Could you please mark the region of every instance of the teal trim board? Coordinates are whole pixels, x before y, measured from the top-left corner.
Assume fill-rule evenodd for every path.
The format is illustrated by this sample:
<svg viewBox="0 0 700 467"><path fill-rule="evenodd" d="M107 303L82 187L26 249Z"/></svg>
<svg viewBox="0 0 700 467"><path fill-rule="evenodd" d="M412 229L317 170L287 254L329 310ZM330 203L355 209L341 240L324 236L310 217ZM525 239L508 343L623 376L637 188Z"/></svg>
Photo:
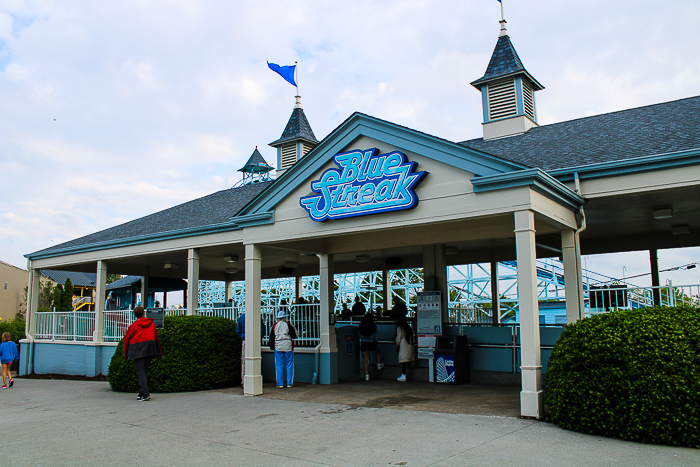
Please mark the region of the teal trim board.
<svg viewBox="0 0 700 467"><path fill-rule="evenodd" d="M540 169L529 169L516 172L483 177L475 177L470 180L476 193L510 188L523 186L527 186L543 195L568 207L573 210L577 210L581 206L585 205L586 200L581 196L556 179Z"/></svg>

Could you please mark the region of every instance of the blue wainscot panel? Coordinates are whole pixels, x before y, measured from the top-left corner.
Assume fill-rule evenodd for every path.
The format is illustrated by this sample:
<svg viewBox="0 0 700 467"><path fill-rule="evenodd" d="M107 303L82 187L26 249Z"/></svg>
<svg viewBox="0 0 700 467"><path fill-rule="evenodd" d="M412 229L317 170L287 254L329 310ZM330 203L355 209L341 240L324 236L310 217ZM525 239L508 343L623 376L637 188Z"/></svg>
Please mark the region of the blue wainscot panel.
<svg viewBox="0 0 700 467"><path fill-rule="evenodd" d="M312 383L315 364L315 353L302 353L297 350L294 354L294 382ZM276 381L274 354L272 351L264 351L261 353L262 361L262 376L265 381Z"/></svg>
<svg viewBox="0 0 700 467"><path fill-rule="evenodd" d="M34 343L33 370L35 374L53 374L78 375L92 377L99 375L107 375L108 367L115 350L117 344L104 344L96 345L91 343L47 342L39 341ZM29 369L31 345L27 342L22 348L22 364L20 368L20 374L24 375L28 373Z"/></svg>

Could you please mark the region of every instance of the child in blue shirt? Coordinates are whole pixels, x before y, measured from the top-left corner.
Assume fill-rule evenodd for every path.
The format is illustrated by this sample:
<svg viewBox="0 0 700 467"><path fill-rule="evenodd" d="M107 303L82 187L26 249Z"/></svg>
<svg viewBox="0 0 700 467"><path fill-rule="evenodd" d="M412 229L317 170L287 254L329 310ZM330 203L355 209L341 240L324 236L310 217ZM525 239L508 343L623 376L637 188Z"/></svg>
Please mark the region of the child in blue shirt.
<svg viewBox="0 0 700 467"><path fill-rule="evenodd" d="M7 389L8 387L7 381L9 378L9 388L15 384L11 377L10 367L13 361L17 359L17 349L16 345L12 340L9 331L2 334L2 344L0 344L0 362L2 365L2 372L3 384L2 389Z"/></svg>

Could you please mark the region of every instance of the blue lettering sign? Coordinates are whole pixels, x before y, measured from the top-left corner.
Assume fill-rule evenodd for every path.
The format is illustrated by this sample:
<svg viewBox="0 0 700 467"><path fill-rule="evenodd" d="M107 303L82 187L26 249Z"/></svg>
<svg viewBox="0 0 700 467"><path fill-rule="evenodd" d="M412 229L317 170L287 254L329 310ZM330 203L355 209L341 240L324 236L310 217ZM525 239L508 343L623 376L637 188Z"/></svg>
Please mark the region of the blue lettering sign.
<svg viewBox="0 0 700 467"><path fill-rule="evenodd" d="M417 162L408 162L404 154L397 151L380 155L377 148L365 150L358 150L336 154L333 159L339 169L332 168L325 171L318 180L311 183L311 187L315 194L300 198L300 204L315 222L415 208L419 200L414 190L427 174L425 171L415 172Z"/></svg>

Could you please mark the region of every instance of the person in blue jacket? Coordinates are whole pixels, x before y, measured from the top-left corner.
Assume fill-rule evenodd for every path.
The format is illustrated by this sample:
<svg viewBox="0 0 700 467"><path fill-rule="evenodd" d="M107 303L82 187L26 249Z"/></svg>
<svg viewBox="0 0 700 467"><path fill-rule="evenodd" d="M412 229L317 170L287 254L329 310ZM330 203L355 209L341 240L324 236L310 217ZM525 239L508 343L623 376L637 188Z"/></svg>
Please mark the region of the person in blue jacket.
<svg viewBox="0 0 700 467"><path fill-rule="evenodd" d="M2 365L2 372L3 384L2 389L6 389L13 386L14 382L11 376L11 372L10 368L12 363L18 358L16 345L12 340L10 332L5 332L2 336L2 344L0 344L0 362ZM9 381L9 387L8 384L8 379Z"/></svg>
<svg viewBox="0 0 700 467"><path fill-rule="evenodd" d="M236 328L236 332L241 341L241 387L244 383L245 367L245 313L243 313L238 317ZM261 338L266 332L266 328L261 315Z"/></svg>

